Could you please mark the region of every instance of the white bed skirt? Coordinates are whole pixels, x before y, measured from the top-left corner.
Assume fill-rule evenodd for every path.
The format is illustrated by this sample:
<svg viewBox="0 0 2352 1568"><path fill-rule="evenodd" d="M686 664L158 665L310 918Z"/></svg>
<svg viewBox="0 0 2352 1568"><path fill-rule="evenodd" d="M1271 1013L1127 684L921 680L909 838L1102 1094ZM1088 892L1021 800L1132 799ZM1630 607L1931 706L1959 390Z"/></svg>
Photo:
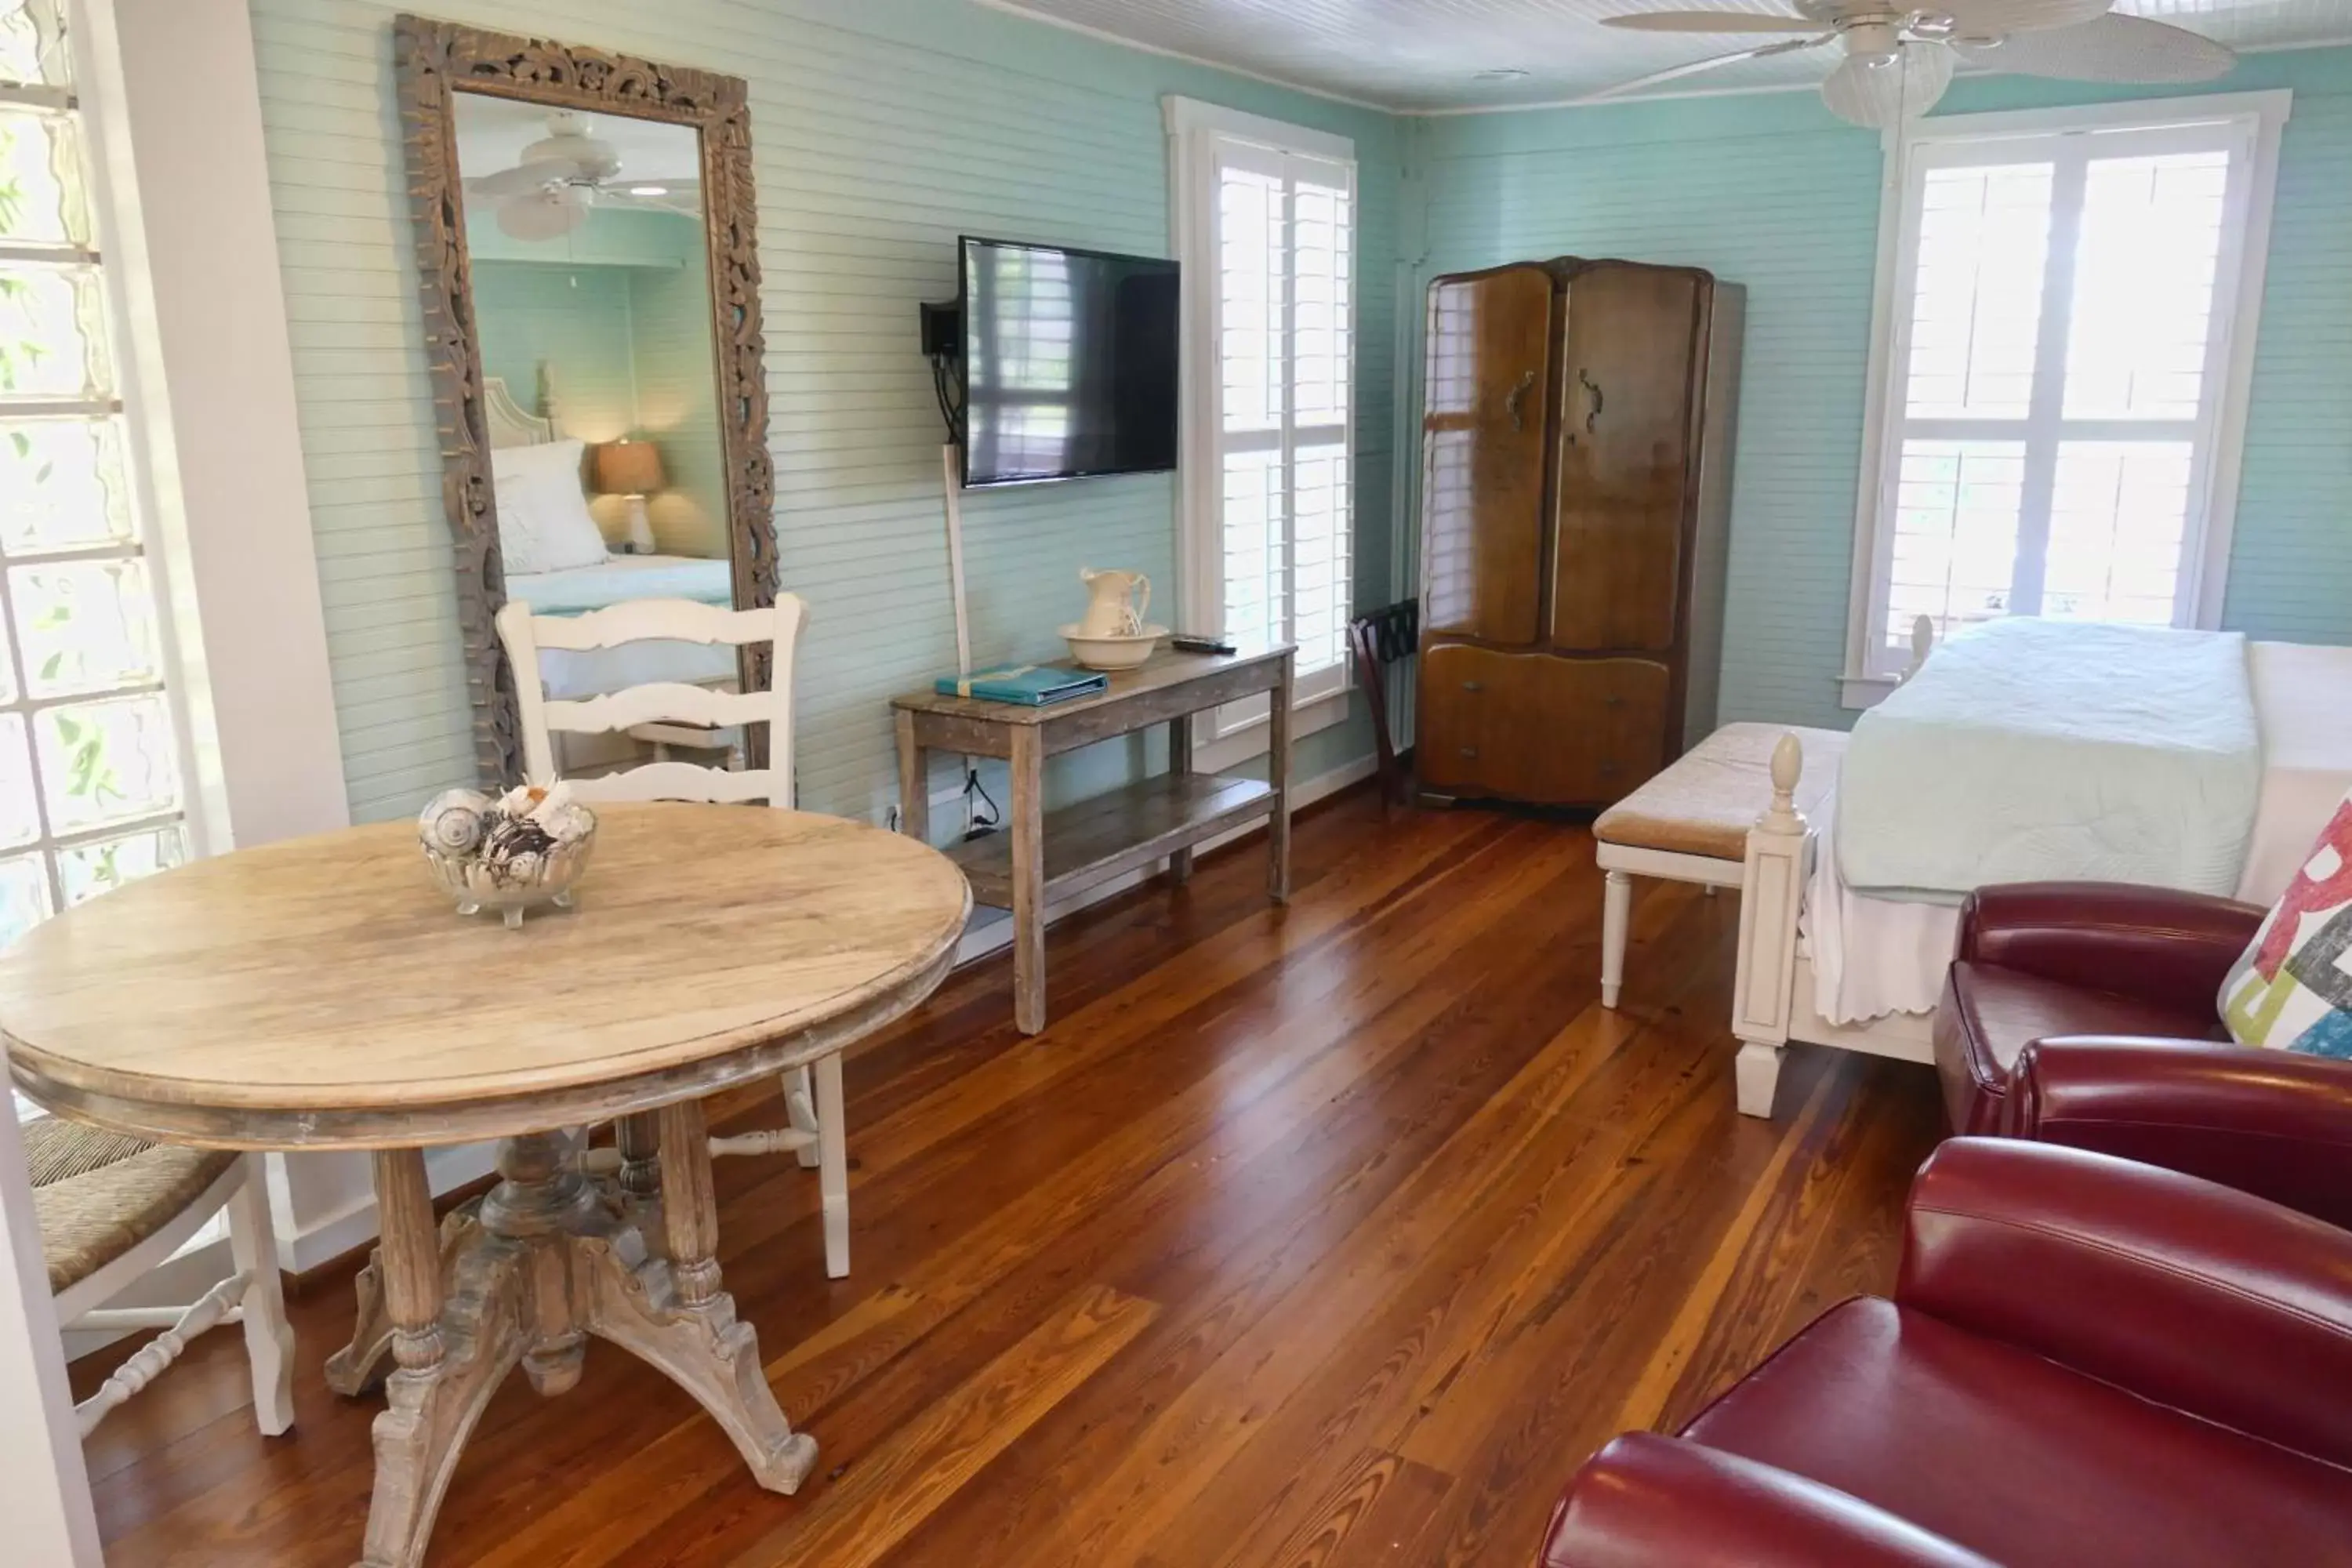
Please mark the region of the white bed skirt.
<svg viewBox="0 0 2352 1568"><path fill-rule="evenodd" d="M2352 647L2256 642L2248 645L2252 692L2264 751L2260 801L2236 898L2255 904L2273 903L2306 857L2318 833L2352 784ZM1834 789L1812 816L1813 861L1800 921L1800 951L1810 962L1813 984L1809 998L1819 1018L1838 1026L1857 1026L1893 1014L1930 1014L1937 1005L1957 939L1958 905L1865 897L1845 885L1835 860Z"/></svg>
<svg viewBox="0 0 2352 1568"><path fill-rule="evenodd" d="M1811 961L1811 1006L1822 1019L1839 1026L1861 1025L1887 1015L1927 1013L1936 1007L1955 945L1959 912L1957 905L1886 900L1859 894L1844 883L1837 864L1833 826L1836 797L1833 790L1813 816L1814 860L1800 920L1800 952Z"/></svg>

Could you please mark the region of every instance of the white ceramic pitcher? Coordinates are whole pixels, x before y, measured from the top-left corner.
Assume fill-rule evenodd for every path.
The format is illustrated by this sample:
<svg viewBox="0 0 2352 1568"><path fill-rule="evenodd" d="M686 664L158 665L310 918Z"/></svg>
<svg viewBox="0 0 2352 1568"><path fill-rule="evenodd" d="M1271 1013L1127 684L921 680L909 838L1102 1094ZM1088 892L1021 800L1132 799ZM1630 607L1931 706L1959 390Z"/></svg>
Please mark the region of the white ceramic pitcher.
<svg viewBox="0 0 2352 1568"><path fill-rule="evenodd" d="M1140 635L1150 595L1150 584L1143 574L1126 571L1081 568L1080 578L1091 593L1090 604L1079 625L1079 635L1089 637L1130 637Z"/></svg>

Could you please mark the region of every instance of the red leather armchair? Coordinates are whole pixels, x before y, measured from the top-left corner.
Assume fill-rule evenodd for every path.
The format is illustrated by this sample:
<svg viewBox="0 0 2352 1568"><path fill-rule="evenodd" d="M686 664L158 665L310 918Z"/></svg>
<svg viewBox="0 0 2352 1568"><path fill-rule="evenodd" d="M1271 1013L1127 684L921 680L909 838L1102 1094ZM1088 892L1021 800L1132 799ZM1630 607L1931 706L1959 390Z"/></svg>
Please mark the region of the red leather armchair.
<svg viewBox="0 0 2352 1568"><path fill-rule="evenodd" d="M2352 1560L2352 1233L2200 1179L2079 1150L1965 1138L1945 1144L1922 1170L1909 1201L1903 1262L1893 1300L1855 1299L1817 1320L1674 1436L1621 1436L1580 1470L1556 1511L1542 1556L1549 1568L1838 1564L2082 1568L2083 1563L2315 1565ZM2028 1068L2036 1105L2052 1109L2054 1083Z"/></svg>
<svg viewBox="0 0 2352 1568"><path fill-rule="evenodd" d="M1962 1135L2001 1131L2015 1066L2031 1042L2053 1037L2093 1036L2212 1043L2229 1040L2216 1011L2220 985L2265 916L2261 908L2198 894L2109 883L2043 882L1986 888L1971 895L1963 907L1959 935L1935 1026L1934 1048L1950 1125Z"/></svg>
<svg viewBox="0 0 2352 1568"><path fill-rule="evenodd" d="M2208 1179L2352 1231L2352 1062L2292 1053L2180 1041L2088 1037L2041 1040L2029 1045L2019 1058L2000 1131L2010 1136L2095 1151Z"/></svg>

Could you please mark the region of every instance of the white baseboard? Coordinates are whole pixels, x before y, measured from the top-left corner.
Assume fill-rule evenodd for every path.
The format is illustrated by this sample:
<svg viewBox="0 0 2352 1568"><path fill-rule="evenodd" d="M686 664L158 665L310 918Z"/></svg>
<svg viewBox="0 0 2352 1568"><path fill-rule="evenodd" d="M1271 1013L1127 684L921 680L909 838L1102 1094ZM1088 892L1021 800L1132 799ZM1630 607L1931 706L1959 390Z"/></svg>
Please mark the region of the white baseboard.
<svg viewBox="0 0 2352 1568"><path fill-rule="evenodd" d="M1013 942L1010 911L990 909L977 910L958 948L954 963L959 967L1003 950ZM1378 759L1368 755L1291 786L1291 803L1294 813L1376 773ZM1048 903L1046 917L1049 926L1066 916L1137 887L1159 873L1157 868L1146 867ZM1261 829L1260 823L1249 823L1230 830L1196 847L1202 851L1210 850Z"/></svg>

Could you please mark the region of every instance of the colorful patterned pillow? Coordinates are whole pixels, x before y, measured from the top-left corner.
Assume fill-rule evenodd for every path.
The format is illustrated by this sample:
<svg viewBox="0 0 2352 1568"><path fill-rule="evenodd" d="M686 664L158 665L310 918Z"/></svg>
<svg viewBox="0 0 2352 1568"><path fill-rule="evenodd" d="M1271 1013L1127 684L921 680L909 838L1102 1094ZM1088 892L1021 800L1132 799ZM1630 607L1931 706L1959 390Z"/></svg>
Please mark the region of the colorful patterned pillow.
<svg viewBox="0 0 2352 1568"><path fill-rule="evenodd" d="M2330 820L2310 855L2259 930L2252 942L2223 983L2219 1004L2227 1027L2239 1043L2352 1060L2352 795L2347 795Z"/></svg>

